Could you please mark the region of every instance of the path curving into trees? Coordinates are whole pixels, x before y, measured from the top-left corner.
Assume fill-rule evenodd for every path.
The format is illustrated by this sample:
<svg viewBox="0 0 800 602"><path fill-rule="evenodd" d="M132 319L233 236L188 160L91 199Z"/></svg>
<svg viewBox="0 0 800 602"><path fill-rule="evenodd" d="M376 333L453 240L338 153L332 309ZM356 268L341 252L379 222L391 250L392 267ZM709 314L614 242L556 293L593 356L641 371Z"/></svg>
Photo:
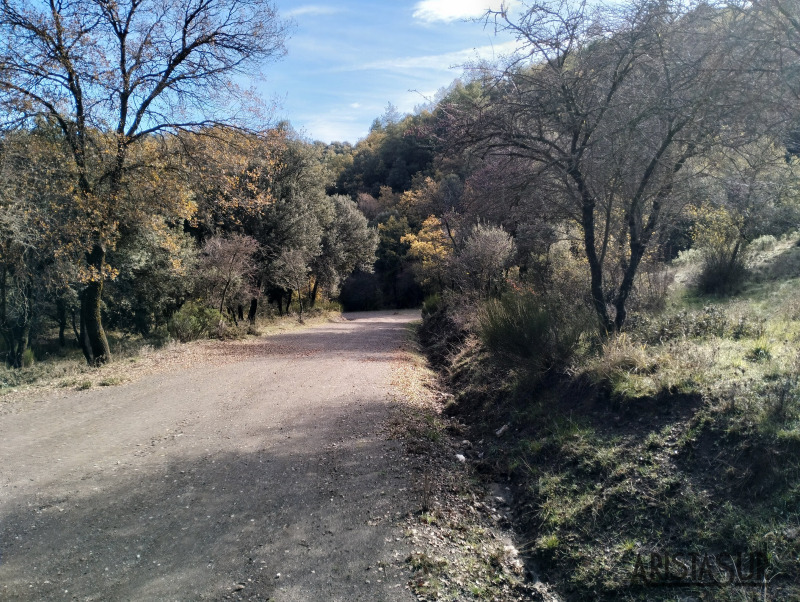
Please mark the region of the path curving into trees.
<svg viewBox="0 0 800 602"><path fill-rule="evenodd" d="M237 599L298 601L305 600L412 600L404 561L409 552L399 521L413 506L400 443L390 439L385 426L393 399L391 378L409 322L418 318L418 312L378 312L348 315L348 320L261 339L243 356L223 365L206 364L150 376L126 385L17 401L0 420L0 598L7 600L164 600Z"/></svg>

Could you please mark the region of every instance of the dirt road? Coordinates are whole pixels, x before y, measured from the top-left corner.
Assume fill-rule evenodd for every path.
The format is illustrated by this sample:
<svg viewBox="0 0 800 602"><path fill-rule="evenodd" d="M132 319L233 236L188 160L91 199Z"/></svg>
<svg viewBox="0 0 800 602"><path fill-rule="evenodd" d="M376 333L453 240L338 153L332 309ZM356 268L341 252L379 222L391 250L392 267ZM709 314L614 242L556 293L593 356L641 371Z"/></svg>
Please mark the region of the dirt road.
<svg viewBox="0 0 800 602"><path fill-rule="evenodd" d="M412 600L403 559L409 554L399 518L414 508L399 443L388 439L384 426L392 403L390 377L408 322L419 316L417 312L351 315L346 323L333 323L248 342L241 357L220 366L210 363L170 373L155 374L122 386L54 394L12 403L0 421L0 600L199 600L234 599L292 601Z"/></svg>

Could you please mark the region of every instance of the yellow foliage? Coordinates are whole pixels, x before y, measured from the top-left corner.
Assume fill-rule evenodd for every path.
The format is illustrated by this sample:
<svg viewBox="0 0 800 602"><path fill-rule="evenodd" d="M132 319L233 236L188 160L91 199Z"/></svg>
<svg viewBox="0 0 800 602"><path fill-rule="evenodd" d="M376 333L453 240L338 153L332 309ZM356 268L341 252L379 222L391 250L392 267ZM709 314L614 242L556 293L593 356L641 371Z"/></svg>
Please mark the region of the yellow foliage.
<svg viewBox="0 0 800 602"><path fill-rule="evenodd" d="M446 232L442 220L432 215L423 222L421 230L416 234L407 234L401 238L401 242L409 245L408 255L419 262L417 266L419 280L422 285L429 286L442 283L447 264L453 253L452 241Z"/></svg>
<svg viewBox="0 0 800 602"><path fill-rule="evenodd" d="M696 247L703 248L717 248L733 244L739 239L743 224L741 216L735 216L722 207L701 206L690 208L689 213L694 222L691 231L691 235Z"/></svg>

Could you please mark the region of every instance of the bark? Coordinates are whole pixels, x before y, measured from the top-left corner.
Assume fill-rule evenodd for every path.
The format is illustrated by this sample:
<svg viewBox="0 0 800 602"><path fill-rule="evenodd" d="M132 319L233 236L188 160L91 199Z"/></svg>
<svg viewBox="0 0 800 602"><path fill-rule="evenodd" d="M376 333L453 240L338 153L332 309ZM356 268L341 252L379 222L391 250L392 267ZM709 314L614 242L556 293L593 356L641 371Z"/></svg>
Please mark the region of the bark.
<svg viewBox="0 0 800 602"><path fill-rule="evenodd" d="M28 348L30 335L30 321L26 320L22 325L12 330L12 345L9 364L14 368L22 368L24 355Z"/></svg>
<svg viewBox="0 0 800 602"><path fill-rule="evenodd" d="M315 306L318 294L319 279L315 277L313 287L310 294L309 301L309 307L312 308Z"/></svg>
<svg viewBox="0 0 800 602"><path fill-rule="evenodd" d="M67 325L67 310L66 303L63 298L59 298L56 302L56 306L57 320L59 328L59 346L63 349L66 345L66 340L65 333Z"/></svg>
<svg viewBox="0 0 800 602"><path fill-rule="evenodd" d="M298 288L298 292L299 314L299 320L302 324L303 320L303 304L301 290L302 289ZM291 295L290 298L291 300Z"/></svg>
<svg viewBox="0 0 800 602"><path fill-rule="evenodd" d="M81 340L80 333L76 319L76 318L80 313L80 308L72 311L71 323L73 332L75 339L76 344L81 348Z"/></svg>
<svg viewBox="0 0 800 602"><path fill-rule="evenodd" d="M6 363L13 368L21 368L23 364L23 358L29 344L30 335L32 310L31 301L32 286L29 282L25 287L24 297L26 305L21 316L10 322L6 314L7 306L6 298L7 294L7 270L4 269L0 281L0 324L0 328L6 347Z"/></svg>
<svg viewBox="0 0 800 602"><path fill-rule="evenodd" d="M111 360L109 344L102 323L101 309L103 286L103 272L105 257L105 250L101 245L96 243L87 255L87 263L94 271L93 278L84 289L81 300L81 330L80 337L82 349L87 361L91 365L101 365Z"/></svg>
<svg viewBox="0 0 800 602"><path fill-rule="evenodd" d="M256 316L258 307L258 298L252 298L250 304L248 315L248 320L251 325L255 325Z"/></svg>
<svg viewBox="0 0 800 602"><path fill-rule="evenodd" d="M584 234L584 248L590 269L592 301L596 312L606 333L611 332L615 326L608 316L603 289L603 282L602 263L597 254L595 232L595 211L596 203L589 193L582 176L576 168L569 172L581 193L582 201L581 226Z"/></svg>
<svg viewBox="0 0 800 602"><path fill-rule="evenodd" d="M646 246L639 243L631 244L631 255L626 269L614 304L616 310L616 314L614 322L614 327L617 331L621 330L625 322L627 316L626 303L633 286L635 276L645 252Z"/></svg>

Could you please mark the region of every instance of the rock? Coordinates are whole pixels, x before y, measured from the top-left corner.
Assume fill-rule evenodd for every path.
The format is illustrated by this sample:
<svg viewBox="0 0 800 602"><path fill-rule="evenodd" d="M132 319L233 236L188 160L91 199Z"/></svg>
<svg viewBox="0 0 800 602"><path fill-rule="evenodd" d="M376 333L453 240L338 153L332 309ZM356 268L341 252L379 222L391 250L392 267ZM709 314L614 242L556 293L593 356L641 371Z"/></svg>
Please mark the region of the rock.
<svg viewBox="0 0 800 602"><path fill-rule="evenodd" d="M505 424L499 429L495 433L497 437L501 437L507 432L509 428L509 424Z"/></svg>
<svg viewBox="0 0 800 602"><path fill-rule="evenodd" d="M466 462L466 458L464 455L460 454L456 454L455 456L457 460L461 463L465 463Z"/></svg>
<svg viewBox="0 0 800 602"><path fill-rule="evenodd" d="M233 589L235 590L233 591L240 591L244 589L245 589L245 585L241 584L236 584Z"/></svg>
<svg viewBox="0 0 800 602"><path fill-rule="evenodd" d="M472 444L469 440L463 440L461 443L461 447L463 447L465 449L470 449L473 447Z"/></svg>

